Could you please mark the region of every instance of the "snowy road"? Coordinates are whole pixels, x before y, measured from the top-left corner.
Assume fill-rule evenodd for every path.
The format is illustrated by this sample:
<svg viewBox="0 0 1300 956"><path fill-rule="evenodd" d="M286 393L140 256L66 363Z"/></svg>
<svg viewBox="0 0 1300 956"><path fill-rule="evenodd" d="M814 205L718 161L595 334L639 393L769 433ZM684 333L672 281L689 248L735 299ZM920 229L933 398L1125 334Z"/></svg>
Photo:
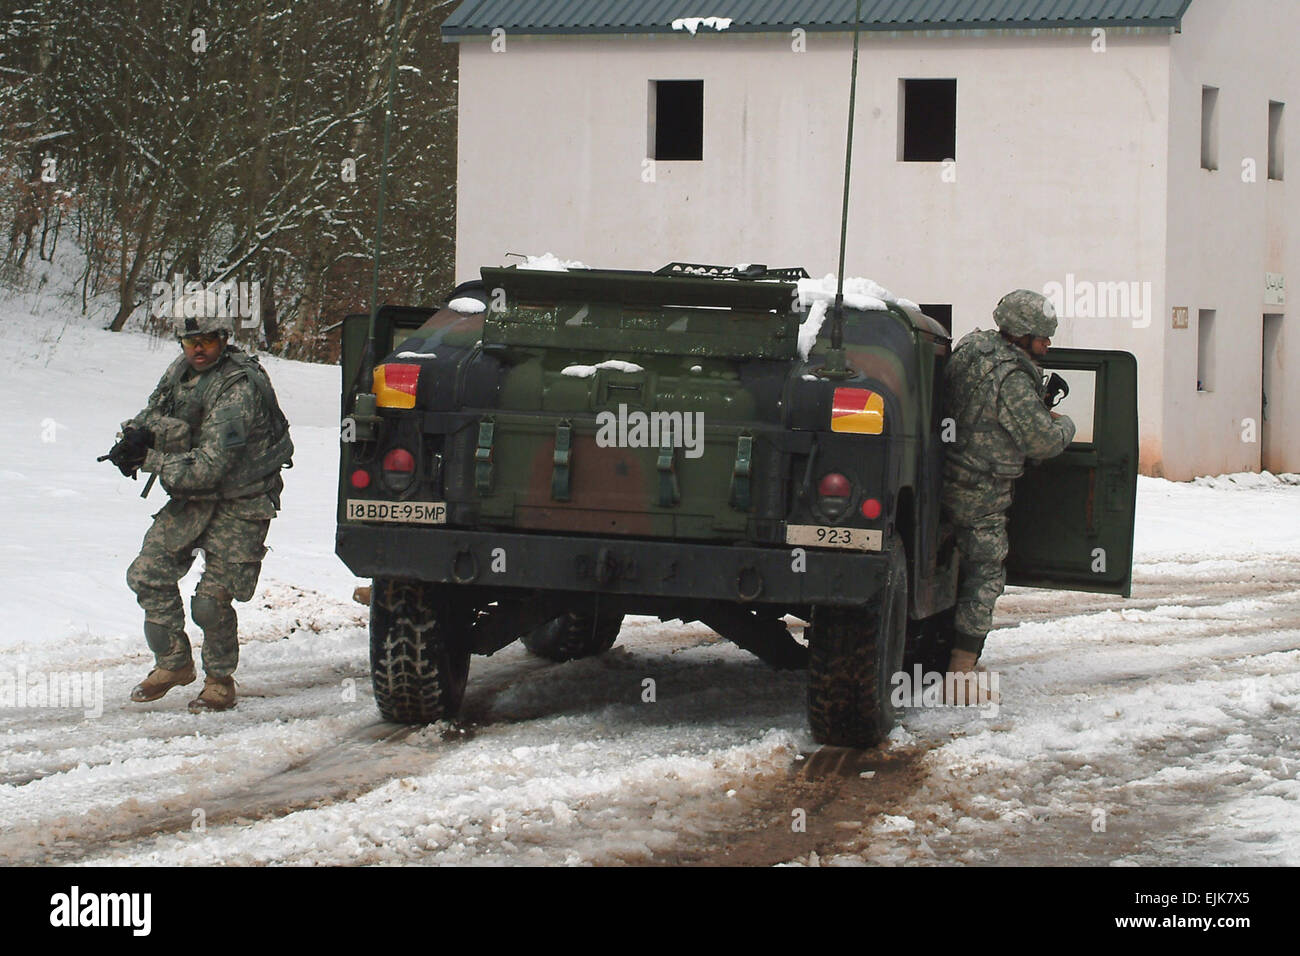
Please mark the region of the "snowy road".
<svg viewBox="0 0 1300 956"><path fill-rule="evenodd" d="M517 646L476 664L461 725L406 730L377 722L364 674L363 609L279 584L256 600L259 623L246 635L241 706L222 718L188 716L173 698L135 708L122 700L146 662L129 640L94 642L56 664L66 670L97 666L105 674L106 708L98 719L59 709L4 712L5 755L0 783L0 857L8 862L239 863L306 862L782 862L786 860L1043 863L1296 862L1298 790L1296 645L1300 632L1300 561L1242 562L1206 596L1202 568L1162 569L1159 582L1140 583L1129 608L1113 610L1106 599L1079 595L1049 611L1044 595L1023 590L1007 597L999 615L1025 621L999 633L995 658L1007 700L996 718L945 710L911 710L892 748L868 754L815 750L805 730L802 677L775 673L703 630L632 619L615 650L601 659L558 666L530 658ZM656 679L657 701L642 702L643 678Z"/></svg>
<svg viewBox="0 0 1300 956"><path fill-rule="evenodd" d="M365 610L349 600L354 580L332 555L336 370L275 361L269 364L300 447L258 594L241 611L240 706L228 715L189 715L183 707L194 686L142 706L125 698L150 665L123 573L161 497L148 502L106 465L94 465L119 420L134 412L172 353L140 336L104 334L61 321L58 303L49 300L0 306L1 401L17 411L20 454L0 467L0 688L76 673L103 692L88 706L0 705L0 863L150 863L1023 863L1074 864L1300 863L1300 483L1248 476L1183 485L1142 480L1133 599L1014 589L1001 601L985 662L1001 676L999 713L911 708L889 746L865 754L816 749L806 728L803 675L774 672L705 629L629 618L614 650L598 659L557 665L531 658L517 645L473 664L464 716L456 726L402 729L378 722L368 686ZM644 679L655 680L656 700L643 700Z"/></svg>

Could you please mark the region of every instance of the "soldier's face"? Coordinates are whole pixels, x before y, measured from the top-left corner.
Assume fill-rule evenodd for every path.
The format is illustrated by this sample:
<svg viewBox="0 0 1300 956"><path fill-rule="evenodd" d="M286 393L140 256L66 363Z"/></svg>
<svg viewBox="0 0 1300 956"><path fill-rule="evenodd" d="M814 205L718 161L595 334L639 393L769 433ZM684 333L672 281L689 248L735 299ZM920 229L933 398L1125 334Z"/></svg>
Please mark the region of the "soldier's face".
<svg viewBox="0 0 1300 956"><path fill-rule="evenodd" d="M213 366L220 358L224 345L223 337L215 333L205 333L183 337L181 342L184 355L191 368L197 371L203 371Z"/></svg>
<svg viewBox="0 0 1300 956"><path fill-rule="evenodd" d="M1031 354L1037 358L1041 358L1046 356L1051 344L1051 339L1046 337L1036 337L1031 338L1030 349Z"/></svg>

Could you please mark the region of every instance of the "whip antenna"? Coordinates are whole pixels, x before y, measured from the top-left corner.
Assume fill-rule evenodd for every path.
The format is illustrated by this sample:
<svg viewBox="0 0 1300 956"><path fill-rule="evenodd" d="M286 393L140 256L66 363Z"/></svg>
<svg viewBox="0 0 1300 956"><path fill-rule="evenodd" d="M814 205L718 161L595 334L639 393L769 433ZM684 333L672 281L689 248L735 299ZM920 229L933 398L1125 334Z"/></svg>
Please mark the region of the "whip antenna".
<svg viewBox="0 0 1300 956"><path fill-rule="evenodd" d="M396 64L400 37L402 0L396 0L393 23L393 44L390 59L389 86L386 95L384 130L380 176L378 187L378 201L371 297L370 302L368 337L371 347L371 359L378 358L374 354L378 288L382 242L383 219L385 206L391 128L393 95L396 84Z"/></svg>
<svg viewBox="0 0 1300 956"><path fill-rule="evenodd" d="M385 115L374 246L373 265L366 352L361 364L359 379L362 383L355 399L352 417L357 441L374 440L379 419L376 413L376 400L372 387L366 384L378 359L376 337L378 302L378 287L382 247L382 236L393 108L393 97L397 75L396 69L401 27L402 0L394 0L393 43L390 58L389 84L385 99Z"/></svg>
<svg viewBox="0 0 1300 956"><path fill-rule="evenodd" d="M843 294L852 155L860 29L861 0L856 0L853 36L853 48L846 143L841 227L836 291L832 314L831 347L823 372L841 375L847 374L843 349Z"/></svg>

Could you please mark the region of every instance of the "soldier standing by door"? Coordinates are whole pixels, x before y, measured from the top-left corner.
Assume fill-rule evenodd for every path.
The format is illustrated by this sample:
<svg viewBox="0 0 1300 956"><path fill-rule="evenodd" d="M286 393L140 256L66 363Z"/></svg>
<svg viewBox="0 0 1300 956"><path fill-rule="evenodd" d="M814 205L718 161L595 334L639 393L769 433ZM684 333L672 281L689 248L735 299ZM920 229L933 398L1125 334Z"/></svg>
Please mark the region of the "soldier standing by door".
<svg viewBox="0 0 1300 956"><path fill-rule="evenodd" d="M228 319L178 318L177 333L183 351L158 383L144 410L123 424L122 437L108 457L128 477L143 469L157 478L172 500L155 516L139 554L128 570L127 581L145 612L144 636L155 657L155 667L130 695L134 702L158 700L174 686L192 684L196 676L177 582L191 566L195 549L203 549L206 567L191 602L192 618L203 629L202 661L206 677L203 690L188 706L192 712L227 710L235 704L234 672L238 661L237 617L231 602L251 599L259 576L267 531L280 506L281 468L289 466L294 448L269 379L255 358L228 344Z"/></svg>
<svg viewBox="0 0 1300 956"><path fill-rule="evenodd" d="M1022 474L1026 458L1043 459L1057 456L1072 442L1076 427L1069 417L1049 411L1043 400L1042 372L1036 361L1046 355L1057 328L1056 312L1044 295L1019 289L1003 297L993 313L999 331L976 330L963 338L956 347L945 371L946 414L956 422L956 438L946 457L942 508L955 531L960 560L953 646L948 669L951 674L973 671L991 627L994 604L1005 588L1005 560L1008 554L1007 519L1015 479Z"/></svg>

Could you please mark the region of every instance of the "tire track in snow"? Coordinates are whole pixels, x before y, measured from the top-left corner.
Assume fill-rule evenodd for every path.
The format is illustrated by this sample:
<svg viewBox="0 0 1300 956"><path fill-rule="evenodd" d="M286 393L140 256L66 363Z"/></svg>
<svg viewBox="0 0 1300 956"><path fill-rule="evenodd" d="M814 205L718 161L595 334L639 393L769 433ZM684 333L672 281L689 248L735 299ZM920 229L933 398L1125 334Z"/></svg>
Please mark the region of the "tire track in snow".
<svg viewBox="0 0 1300 956"><path fill-rule="evenodd" d="M297 811L349 800L403 776L428 772L455 747L473 738L478 727L491 725L490 711L494 695L549 663L530 658L493 669L492 673L467 691L464 710L459 722L427 726L393 724L378 719L345 735L342 740L299 759L280 770L222 791L218 796L175 797L167 802L173 807L181 803L182 809L162 809L122 824L110 826L93 835L32 858L9 858L11 863L35 862L61 864L111 851L129 849L134 842L193 831L195 809L202 809L204 827L246 823L286 816ZM413 736L432 729L439 741L436 751L403 745ZM314 685L300 681L298 690ZM247 697L273 697L289 695L270 694Z"/></svg>
<svg viewBox="0 0 1300 956"><path fill-rule="evenodd" d="M730 830L655 858L655 866L771 866L802 859L816 860L842 853L846 840L878 818L900 809L926 780L920 764L923 748L876 748L864 751L835 747L823 747L800 755L784 775L757 777L738 788L737 798L748 806L742 818Z"/></svg>
<svg viewBox="0 0 1300 956"><path fill-rule="evenodd" d="M737 795L749 805L745 822L739 830L684 846L662 862L702 865L770 865L786 861L1046 865L1095 865L1117 862L1187 862L1180 836L1204 831L1206 818L1231 799L1231 790L1207 788L1204 772L1162 789L1145 781L1199 761L1212 762L1226 735L1212 726L1176 727L1147 741L1122 743L1110 754L1045 753L1009 780L994 767L982 768L947 759L948 745L982 733L1037 736L1037 728L1074 699L1115 696L1121 703L1136 694L1196 695L1196 681L1250 681L1271 676L1279 665L1272 658L1300 647L1300 561L1288 557L1231 563L1236 572L1209 583L1195 569L1172 577L1137 574L1134 597L1018 590L1001 602L995 628L1025 622L1038 635L1046 624L1059 623L1066 633L1048 648L1032 651L1028 638L998 653L998 667L1019 684L1028 675L1033 682L1017 688L992 726L955 710L906 712L902 724L914 734L912 745L860 753L823 747L784 777L756 780ZM1078 657L1078 626L1121 615L1111 630L1149 622L1160 633L1126 632L1123 641L1100 644L1086 680L1073 679L1059 666L1063 647ZM1266 755L1300 737L1296 714L1284 710L1250 718L1248 732L1255 741L1237 749ZM791 811L806 811L807 832L793 832ZM1222 564L1191 558L1170 563L1187 566ZM1145 615L1141 623L1122 616L1125 611ZM1064 808L1058 790L1070 795ZM1224 607L1221 616L1203 612ZM1149 613L1166 607L1168 616ZM854 771L873 774L856 780Z"/></svg>
<svg viewBox="0 0 1300 956"><path fill-rule="evenodd" d="M625 703L643 673L660 676L665 704L673 694L686 694L676 710L647 709L639 720L680 722L685 735L692 719L735 718L752 671L729 659L722 666L716 688L700 698L704 671L676 654L706 650L721 642L705 629L629 621L623 634L654 642L652 657L645 643L598 660L562 666L511 654L488 662L475 658L460 727L429 736L433 749L410 744L414 731L372 721L353 728L343 739L286 763L283 769L214 790L210 779L134 819L90 827L61 845L25 848L15 860L70 862L107 851L128 851L161 835L189 832L193 820L175 807L203 807L208 827L279 818L303 809L344 803L402 776L435 772L438 762L487 728L495 731L491 747L508 752L533 720L565 716L584 721ZM892 821L913 818L920 832L937 797L973 816L992 778L977 775L935 788L931 758L957 735L981 729L960 717L936 727L910 712L903 724L918 733L912 745L848 758L826 750L809 754L786 774L770 772L734 782L739 814L685 827L677 850L655 854L654 861L700 864L770 864L792 859L828 859L847 850L885 861L915 851L916 834L889 831ZM246 696L317 718L335 713L339 675L356 675L365 637L356 635L336 656L306 667L291 654L261 664ZM1074 625L1127 610L1148 614L1179 595L1208 589L1194 569L1174 581L1140 582L1133 602L1091 595L1050 595L1053 607L1032 618L1018 609L1017 618L1037 627L1052 621ZM1050 707L1059 697L1134 687L1162 675L1159 666L1148 673L1116 667L1073 686L1041 671L1045 660L1023 649L1003 655L1019 674L1038 674L1037 686L1024 688L1025 704ZM1213 583L1214 595L1177 603L1207 610L1253 597L1285 605L1295 588L1290 569L1271 562L1273 580L1253 580L1245 564L1238 579ZM1115 808L1109 850L1092 840L1092 862L1142 850L1140 834L1154 817L1133 824L1127 850L1119 842L1137 811L1122 803ZM1162 642L1171 653L1206 636L1169 633L1181 626L1209 630L1235 616L1229 613L1168 618ZM776 701L738 710L757 729L771 718L796 733L806 733L801 712ZM981 863L986 859L941 834L932 835L920 860ZM1245 638L1297 622L1280 608L1275 620L1225 629ZM1062 757L1048 778L1027 780L1031 788L1048 787L1054 779L1089 773ZM163 744L194 732L194 722L158 728L153 739ZM1106 650L1119 658L1126 648L1149 649L1140 630ZM1191 825L1175 806L1164 810L1170 827ZM1008 715L1002 732L1015 734L1024 728L1024 716ZM793 809L806 811L807 828L799 833L791 828ZM1050 834L1051 814L1030 815L1041 834ZM1234 661L1232 653L1202 656L1209 667ZM240 747L245 726L219 735ZM1163 752L1155 744L1147 758L1158 771ZM1067 815L1058 821L1063 837L1078 822ZM47 737L69 730L50 720ZM308 642L329 639L325 632L301 635ZM981 837L986 857L999 848ZM1120 759L1104 778L1125 772ZM358 703L371 707L368 692ZM1282 651L1284 641L1266 647Z"/></svg>
<svg viewBox="0 0 1300 956"><path fill-rule="evenodd" d="M1073 614L1128 610L1148 610L1171 603L1192 607L1213 606L1246 596L1282 594L1300 588L1300 560L1286 555L1253 560L1227 561L1199 558L1174 559L1135 565L1132 598L1082 592L1063 592L1011 587L998 603L994 624L995 629L1028 621L1050 620L1060 617L1063 600L1067 600ZM1202 572L1154 570L1171 564L1184 567L1209 566Z"/></svg>

